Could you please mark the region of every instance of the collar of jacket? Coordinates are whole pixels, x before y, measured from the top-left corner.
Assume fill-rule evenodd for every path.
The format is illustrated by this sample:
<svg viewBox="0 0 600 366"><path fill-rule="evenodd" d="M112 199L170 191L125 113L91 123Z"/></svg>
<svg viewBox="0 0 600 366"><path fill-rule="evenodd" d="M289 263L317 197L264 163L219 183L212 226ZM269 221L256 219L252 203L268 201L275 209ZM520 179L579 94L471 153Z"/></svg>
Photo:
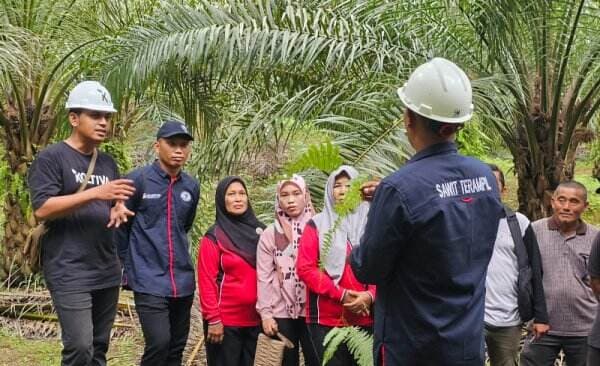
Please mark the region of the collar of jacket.
<svg viewBox="0 0 600 366"><path fill-rule="evenodd" d="M579 219L576 229L576 235L585 235L587 231L587 224L581 219ZM549 230L558 231L560 228L558 221L552 215L547 221L548 228Z"/></svg>
<svg viewBox="0 0 600 366"><path fill-rule="evenodd" d="M162 169L158 160L159 159L157 159L153 162L152 167L154 170L161 178L166 179L171 179L171 176ZM176 178L176 180L179 180L181 177L181 171L180 171Z"/></svg>
<svg viewBox="0 0 600 366"><path fill-rule="evenodd" d="M443 143L438 143L430 146L422 150L414 155L407 163L415 162L434 155L449 153L457 153L457 145L453 142L441 142Z"/></svg>

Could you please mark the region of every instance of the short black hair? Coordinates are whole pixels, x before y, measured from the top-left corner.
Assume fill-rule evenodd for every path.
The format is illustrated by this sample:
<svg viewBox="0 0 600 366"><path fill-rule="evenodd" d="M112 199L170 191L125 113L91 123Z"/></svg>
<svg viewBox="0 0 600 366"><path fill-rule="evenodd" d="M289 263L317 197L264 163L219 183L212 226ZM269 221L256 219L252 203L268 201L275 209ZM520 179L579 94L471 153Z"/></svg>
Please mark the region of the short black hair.
<svg viewBox="0 0 600 366"><path fill-rule="evenodd" d="M434 120L430 118L421 115L409 109L407 109L412 116L422 122L425 127L433 134L440 137L446 137L452 134L457 132L462 128L463 124L446 123ZM450 134L443 130L451 130Z"/></svg>
<svg viewBox="0 0 600 366"><path fill-rule="evenodd" d="M496 164L489 163L487 164L492 171L493 172L498 172L499 176L500 183L502 184L502 187L498 187L501 189L505 187L505 178L503 172Z"/></svg>
<svg viewBox="0 0 600 366"><path fill-rule="evenodd" d="M80 115L84 110L80 108L73 108L68 110L69 113L74 113L78 115Z"/></svg>
<svg viewBox="0 0 600 366"><path fill-rule="evenodd" d="M564 181L560 183L559 183L554 192L558 191L559 188L568 188L577 189L583 192L583 198L585 199L583 200L587 202L587 188L581 183L577 181L573 180L567 180L569 181Z"/></svg>

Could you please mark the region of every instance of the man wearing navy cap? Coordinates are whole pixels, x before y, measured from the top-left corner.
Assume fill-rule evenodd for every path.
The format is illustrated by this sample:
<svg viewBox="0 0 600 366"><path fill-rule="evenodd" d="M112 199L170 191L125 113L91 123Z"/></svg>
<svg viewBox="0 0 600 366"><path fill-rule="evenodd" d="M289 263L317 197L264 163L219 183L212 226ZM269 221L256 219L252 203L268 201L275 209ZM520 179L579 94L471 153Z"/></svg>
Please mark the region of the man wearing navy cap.
<svg viewBox="0 0 600 366"><path fill-rule="evenodd" d="M191 151L192 136L183 123L176 121L167 121L159 128L154 146L158 158L154 163L135 170L128 175L136 188L135 194L125 202L127 208L135 213L134 218L120 228L117 237L120 258L124 269L123 285L134 291L134 298L145 340L145 348L140 365L180 365L190 326L190 314L195 288L194 268L189 253L189 245L187 235L193 224L200 193L198 181L182 171Z"/></svg>

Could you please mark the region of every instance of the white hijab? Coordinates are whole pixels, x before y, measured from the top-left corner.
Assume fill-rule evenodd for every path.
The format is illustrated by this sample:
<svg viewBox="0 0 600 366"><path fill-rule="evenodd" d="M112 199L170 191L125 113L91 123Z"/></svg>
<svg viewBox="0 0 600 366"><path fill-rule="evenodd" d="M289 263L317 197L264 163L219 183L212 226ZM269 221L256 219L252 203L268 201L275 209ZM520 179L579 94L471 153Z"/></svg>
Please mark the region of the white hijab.
<svg viewBox="0 0 600 366"><path fill-rule="evenodd" d="M331 240L331 244L327 256L324 260L326 271L337 286L342 276L346 262L347 242L354 248L359 245L366 224L369 207L369 203L363 201L355 211L346 216L333 234ZM324 208L322 212L316 215L312 219L317 228L319 236L319 247L321 255L323 255L323 246L326 236L333 226L338 216L334 209L335 201L333 194L333 189L336 177L343 173L347 174L351 180L357 178L359 174L356 169L350 166L343 165L330 174L325 187Z"/></svg>

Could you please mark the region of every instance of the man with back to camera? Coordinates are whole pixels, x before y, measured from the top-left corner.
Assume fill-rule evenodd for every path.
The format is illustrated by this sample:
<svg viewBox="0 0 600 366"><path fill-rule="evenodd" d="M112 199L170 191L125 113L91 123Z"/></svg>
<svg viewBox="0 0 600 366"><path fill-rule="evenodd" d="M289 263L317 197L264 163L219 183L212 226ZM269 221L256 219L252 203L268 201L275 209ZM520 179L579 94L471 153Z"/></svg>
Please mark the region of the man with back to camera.
<svg viewBox="0 0 600 366"><path fill-rule="evenodd" d="M564 352L566 363L570 366L585 366L588 336L591 330L597 307L597 301L591 287L587 266L593 242L598 232L597 228L584 222L580 217L588 207L586 187L575 181L561 182L554 191L551 201L553 216L535 221L532 225L538 241L544 272L543 283L549 319L550 330L541 337L529 336L526 340L521 357L521 366L552 366L560 351Z"/></svg>
<svg viewBox="0 0 600 366"><path fill-rule="evenodd" d="M140 366L161 365L180 365L190 326L190 314L195 288L195 273L189 251L188 233L193 224L200 193L198 181L182 171L191 151L192 136L182 122L172 120L166 122L159 128L154 148L158 158L153 163L137 169L127 175L133 182L137 192L124 204L137 215L118 230L117 238L119 253L124 269L124 278L127 286L134 291L134 299L145 341L145 347Z"/></svg>
<svg viewBox="0 0 600 366"><path fill-rule="evenodd" d="M376 364L410 366L451 365L483 365L483 324L486 268L491 257L499 220L504 214L494 176L488 166L477 160L459 155L454 142L457 130L471 118L473 109L471 84L467 76L457 65L443 58L434 58L416 69L398 93L406 108L404 118L407 138L417 152L403 167L383 180L376 190L361 244L352 254L351 263L358 279L378 286L378 298L375 303L374 354Z"/></svg>
<svg viewBox="0 0 600 366"><path fill-rule="evenodd" d="M116 163L111 156L97 151L97 147L106 137L110 129L111 115L115 112L109 92L97 81L83 81L73 88L66 104L69 122L72 127L71 135L65 140L50 146L39 153L28 171L28 184L35 216L47 222L48 230L42 241L42 261L44 277L60 322L63 347L62 354L62 365L105 365L111 329L116 314L121 272L113 237L112 226L126 220L132 214L119 203L121 215L113 216L118 210L111 210L113 202L127 199L135 191L130 180L120 179ZM83 190L80 189L90 166L94 168Z"/></svg>

